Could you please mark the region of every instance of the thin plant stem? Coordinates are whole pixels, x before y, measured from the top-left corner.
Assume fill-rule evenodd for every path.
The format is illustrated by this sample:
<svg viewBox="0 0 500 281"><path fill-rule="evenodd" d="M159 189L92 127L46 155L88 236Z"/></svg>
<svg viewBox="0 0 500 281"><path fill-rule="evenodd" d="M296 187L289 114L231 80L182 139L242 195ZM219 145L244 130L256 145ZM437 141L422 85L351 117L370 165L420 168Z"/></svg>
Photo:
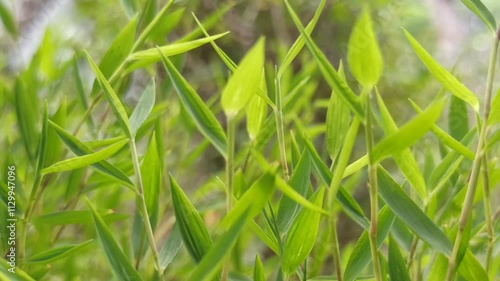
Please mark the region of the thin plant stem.
<svg viewBox="0 0 500 281"><path fill-rule="evenodd" d="M26 211L23 218L20 222L19 230L19 234L18 261L20 266L23 266L25 257L26 241L27 228L34 210L37 196L38 196L38 191L40 187L42 180L42 176L37 171L37 175L34 182L33 187L30 194L29 200Z"/></svg>
<svg viewBox="0 0 500 281"><path fill-rule="evenodd" d="M377 281L382 281L381 271L378 257L377 236L377 224L378 202L377 179L377 164L373 159L372 155L373 143L373 139L370 97L371 99L371 91L368 91L366 97L366 103L365 107L366 113L366 119L365 132L367 153L369 161L368 165L369 175L369 184L368 182L370 198L370 213L371 219L369 232L370 244L372 259L373 271Z"/></svg>
<svg viewBox="0 0 500 281"><path fill-rule="evenodd" d="M485 153L483 160L483 200L484 204L486 225L488 236L488 242L486 259L485 264L485 269L488 274L491 264L492 256L494 244L494 231L492 219L491 208L490 188L489 181L489 176L487 160L487 154Z"/></svg>
<svg viewBox="0 0 500 281"><path fill-rule="evenodd" d="M484 110L482 124L482 126L479 121L477 123L480 128L479 138L475 157L469 181L466 195L459 221L458 229L454 244L453 250L451 255L449 258L448 268L446 278L447 281L452 281L456 267L456 261L464 230L467 224L471 212L477 186L483 158L485 153L485 143L487 132L487 121L489 117L491 106L492 91L493 85L495 68L497 59L500 36L500 31L499 34L495 37L491 51L488 71L488 75L485 96Z"/></svg>
<svg viewBox="0 0 500 281"><path fill-rule="evenodd" d="M278 142L282 167L283 171L283 176L286 182L289 180L289 171L287 161L286 151L286 147L284 137L283 111L282 110L282 100L281 85L280 80L276 75L275 80L275 101L276 105L275 109L276 125ZM277 68L275 73L278 73Z"/></svg>
<svg viewBox="0 0 500 281"><path fill-rule="evenodd" d="M154 261L159 275L159 280L164 280L163 272L160 265L158 252L155 241L154 234L151 224L150 224L148 212L145 200L142 179L137 152L135 141L132 138L129 142L132 158L133 165L137 180L137 198L136 202L138 203L139 213L141 214L142 220L144 224L146 234L147 234Z"/></svg>
<svg viewBox="0 0 500 281"><path fill-rule="evenodd" d="M226 204L226 211L228 214L231 210L233 205L234 185L234 162L235 144L236 122L235 117L227 116L227 132L228 144L227 148L226 171L226 185L227 189ZM223 281L227 280L228 276L231 258L229 253L224 263L221 280Z"/></svg>

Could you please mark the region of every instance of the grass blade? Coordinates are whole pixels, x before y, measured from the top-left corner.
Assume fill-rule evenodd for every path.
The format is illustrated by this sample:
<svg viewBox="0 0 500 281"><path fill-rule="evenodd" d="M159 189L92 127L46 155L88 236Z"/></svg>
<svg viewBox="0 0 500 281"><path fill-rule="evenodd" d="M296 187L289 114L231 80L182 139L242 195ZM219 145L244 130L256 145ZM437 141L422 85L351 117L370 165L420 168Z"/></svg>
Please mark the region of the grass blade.
<svg viewBox="0 0 500 281"><path fill-rule="evenodd" d="M488 118L488 125L493 125L499 122L500 122L500 89L499 89L493 98L491 105L491 110L490 114Z"/></svg>
<svg viewBox="0 0 500 281"><path fill-rule="evenodd" d="M212 241L207 229L201 217L198 212L189 200L180 187L175 181L171 175L170 176L171 194L176 218L184 244L195 263L199 263L205 255L212 247Z"/></svg>
<svg viewBox="0 0 500 281"><path fill-rule="evenodd" d="M86 202L90 210L91 210L96 229L97 234L99 238L101 246L105 253L112 270L115 276L118 280L129 281L136 281L143 280L142 278L134 268L131 264L129 259L121 249L115 239L113 238L112 233L98 213L94 208L88 198L86 198Z"/></svg>
<svg viewBox="0 0 500 281"><path fill-rule="evenodd" d="M82 249L88 245L94 240L89 240L80 244L60 246L40 253L32 256L27 261L27 263L40 263L44 264L51 263L69 256Z"/></svg>
<svg viewBox="0 0 500 281"><path fill-rule="evenodd" d="M159 254L161 269L163 272L173 260L177 254L182 245L182 236L179 229L179 224L175 223L166 241Z"/></svg>
<svg viewBox="0 0 500 281"><path fill-rule="evenodd" d="M152 225L153 229L157 222L159 213L159 208L160 188L162 185L162 171L159 157L158 148L156 140L156 132L153 132L145 155L141 167L141 173L143 181L144 197L151 225Z"/></svg>
<svg viewBox="0 0 500 281"><path fill-rule="evenodd" d="M155 104L156 88L154 79L153 78L144 91L137 105L129 119L131 133L133 137L141 125L142 125L149 115Z"/></svg>
<svg viewBox="0 0 500 281"><path fill-rule="evenodd" d="M60 225L77 224L81 224L92 223L93 221L91 212L79 210L80 211L61 211L52 213L44 214L33 219L34 224L39 225ZM98 210L99 215L104 221L109 222L123 220L129 217L129 214L124 214L116 213L111 209L107 209L105 210Z"/></svg>
<svg viewBox="0 0 500 281"><path fill-rule="evenodd" d="M261 129L264 125L266 119L267 111L267 104L265 100L255 93L250 99L246 112L247 122L247 131L249 136L252 141L256 139L259 134ZM259 89L263 90L263 95L267 96L267 88L265 76L265 72L263 70L260 81L260 85Z"/></svg>
<svg viewBox="0 0 500 281"><path fill-rule="evenodd" d="M411 281L409 275L409 271L406 265L406 261L404 260L396 241L391 235L389 238L389 250L388 259L389 275L391 278L391 280L406 281Z"/></svg>
<svg viewBox="0 0 500 281"><path fill-rule="evenodd" d="M254 266L253 280L256 281L265 281L265 275L262 262L259 256L260 255L256 255Z"/></svg>
<svg viewBox="0 0 500 281"><path fill-rule="evenodd" d="M462 3L466 6L481 19L491 32L496 32L496 26L497 28L496 22L494 17L488 9L484 5L480 0L461 0Z"/></svg>
<svg viewBox="0 0 500 281"><path fill-rule="evenodd" d="M416 40L410 33L403 29L403 30L407 37L414 50L417 54L421 60L431 73L441 84L445 88L451 93L457 97L463 100L473 107L473 108L477 113L479 110L479 102L475 95L465 86L461 83L450 73L443 67L437 62L432 57Z"/></svg>
<svg viewBox="0 0 500 281"><path fill-rule="evenodd" d="M212 113L208 108L203 101L187 82L181 75L170 61L161 51L157 50L161 54L164 66L175 88L179 98L199 130L215 147L224 157L227 153L227 138L220 124Z"/></svg>
<svg viewBox="0 0 500 281"><path fill-rule="evenodd" d="M2 21L5 28L13 38L17 38L18 34L18 32L15 19L14 18L13 14L3 1L0 1L0 18Z"/></svg>

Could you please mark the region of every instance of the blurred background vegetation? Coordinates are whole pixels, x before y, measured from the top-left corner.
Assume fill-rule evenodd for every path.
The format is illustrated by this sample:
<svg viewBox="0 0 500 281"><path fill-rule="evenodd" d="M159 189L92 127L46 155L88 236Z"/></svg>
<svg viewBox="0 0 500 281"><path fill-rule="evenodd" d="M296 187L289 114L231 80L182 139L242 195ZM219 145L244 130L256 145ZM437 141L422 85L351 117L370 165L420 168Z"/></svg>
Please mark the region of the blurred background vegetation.
<svg viewBox="0 0 500 281"><path fill-rule="evenodd" d="M33 94L32 106L34 126L38 128L42 114L42 101L47 99L51 112L55 112L62 100L67 99L70 103L77 98L73 69L76 62L82 74L84 90L90 91L94 77L81 52L85 48L98 62L124 25L142 8L146 0L0 0L4 25L0 27L0 120L3 129L0 138L0 148L8 148L9 157L29 159L18 140L19 135L13 108L16 76L21 75L27 76L28 88ZM420 62L408 43L400 27L409 30L423 46L446 67L453 70L481 100L484 92L490 42L490 35L479 19L457 0L429 0L423 1L401 0L341 0L329 1L313 33L313 38L335 66L347 55L346 47L353 23L365 3L370 4L378 38L384 59L384 73L378 88L399 126L416 114L407 100L410 96L422 107L427 106L441 87ZM175 9L165 17L163 27L148 44L152 47L176 41L197 28L192 12L200 19L214 18L209 34L215 34L227 31L232 32L216 42L236 63L261 34L267 38L268 86L271 90L274 64L280 64L285 53L297 36L298 32L280 0L221 1L211 0L179 0L174 4ZM177 102L168 105L167 115L166 123L171 123L165 142L166 164L169 170L174 170L181 186L197 191L192 195L198 206L213 205L214 200L223 205L223 197L209 192L216 187L212 175L224 170L224 161L213 148L205 142ZM293 77L290 72L283 85L285 94L302 82L300 89L303 102L297 102L303 109L300 116L285 115L287 130L292 129L296 117L309 126L309 134L315 135L314 124L324 123L330 90L305 48L293 65ZM217 99L229 72L209 44L176 59L184 76L197 90L204 100L219 112ZM159 64L154 70L146 68L134 72L126 87L119 87L125 103L134 106L152 71L166 75ZM318 0L290 0L304 22L309 21L318 5ZM102 192L103 198L111 198L108 202L101 202L100 207L118 208L116 202L126 199L133 203L133 199L121 194L122 189L114 188ZM339 234L342 245L358 238L361 229L344 219L345 227ZM67 121L66 128L72 131L85 111L75 105L70 112L75 116ZM495 16L500 14L500 0L483 0ZM160 0L143 15L151 18L167 1ZM361 135L353 159L364 155L364 140ZM167 101L171 92L169 83L162 83L160 94ZM318 148L326 157L326 148L321 137L314 140ZM366 188L356 188L356 197L362 200L367 197ZM81 130L78 137L83 140L93 139L89 130ZM208 223L219 214L207 211L204 216ZM101 137L107 127L114 130L113 124L106 124L96 137ZM102 111L98 109L93 116L96 122L100 121ZM438 145L423 143L414 148L423 150L426 145ZM363 181L353 181L353 185L364 185ZM6 165L7 157L0 161L2 167ZM64 206L63 202L54 202L54 206ZM123 225L124 237L129 229ZM124 212L129 206L118 207ZM276 148L272 152L279 159ZM350 85L356 85L349 76ZM167 233L170 221L163 231Z"/></svg>

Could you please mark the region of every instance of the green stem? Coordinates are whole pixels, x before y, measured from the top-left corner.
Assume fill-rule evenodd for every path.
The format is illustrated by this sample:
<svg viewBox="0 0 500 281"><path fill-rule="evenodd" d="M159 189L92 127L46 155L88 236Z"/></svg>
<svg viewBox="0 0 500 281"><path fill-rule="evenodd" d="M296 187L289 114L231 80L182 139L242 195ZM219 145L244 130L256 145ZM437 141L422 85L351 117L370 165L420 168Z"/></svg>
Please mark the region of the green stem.
<svg viewBox="0 0 500 281"><path fill-rule="evenodd" d="M163 272L160 265L158 252L155 241L154 234L152 227L150 223L149 217L144 195L144 192L142 179L135 141L132 138L129 142L134 170L137 180L137 198L136 202L139 204L138 208L141 215L145 230L148 237L149 243L152 253L153 257L159 276L159 280L164 280Z"/></svg>
<svg viewBox="0 0 500 281"><path fill-rule="evenodd" d="M489 272L491 263L494 244L494 231L492 219L491 209L491 205L489 180L489 176L487 160L487 154L485 153L483 160L483 197L485 212L485 217L488 236L488 243L486 259L485 264L485 269L487 273Z"/></svg>
<svg viewBox="0 0 500 281"><path fill-rule="evenodd" d="M289 180L289 171L287 162L286 149L284 137L283 111L282 110L282 100L281 85L280 81L277 76L275 79L275 93L276 105L275 109L276 125L278 142L283 173L284 180L287 181ZM275 73L278 73L277 69Z"/></svg>
<svg viewBox="0 0 500 281"><path fill-rule="evenodd" d="M451 281L453 278L456 266L456 260L463 234L465 228L471 212L477 186L482 163L482 160L485 153L485 143L487 132L487 122L490 114L493 82L499 44L499 38L495 37L491 51L488 71L488 75L485 96L484 110L482 124L481 125L478 119L478 128L480 125L480 131L476 154L473 165L469 181L465 200L459 220L458 230L451 256L449 258L446 280Z"/></svg>
<svg viewBox="0 0 500 281"><path fill-rule="evenodd" d="M382 281L381 271L378 257L377 236L378 193L377 188L377 164L373 159L372 155L373 143L373 139L371 109L370 101L371 95L371 91L367 91L365 108L366 112L366 124L365 128L366 146L369 162L368 166L369 174L369 181L370 207L371 211L370 212L371 219L369 233L371 253L372 257L373 270L377 281Z"/></svg>

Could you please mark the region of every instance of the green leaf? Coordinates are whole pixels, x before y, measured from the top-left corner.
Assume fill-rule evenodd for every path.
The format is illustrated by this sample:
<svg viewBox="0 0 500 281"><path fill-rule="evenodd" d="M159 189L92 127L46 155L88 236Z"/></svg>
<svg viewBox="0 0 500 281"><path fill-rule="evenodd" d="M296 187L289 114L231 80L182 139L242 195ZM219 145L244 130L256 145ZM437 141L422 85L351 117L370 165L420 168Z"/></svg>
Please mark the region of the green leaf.
<svg viewBox="0 0 500 281"><path fill-rule="evenodd" d="M300 20L287 0L284 1L295 24L305 39L307 45L315 60L319 66L323 76L334 92L340 95L342 99L361 120L365 120L365 114L361 105L357 97L354 93L335 70L326 57L319 49L307 33L304 28Z"/></svg>
<svg viewBox="0 0 500 281"><path fill-rule="evenodd" d="M407 37L414 50L417 54L421 60L431 73L441 84L445 88L451 93L471 105L476 112L480 111L479 110L479 102L475 95L465 86L460 82L450 73L443 67L437 62L432 57L416 40L410 33L403 29L403 30Z"/></svg>
<svg viewBox="0 0 500 281"><path fill-rule="evenodd" d="M261 129L264 125L267 113L267 104L265 100L255 93L251 98L246 111L247 121L246 123L247 127L247 131L251 140L255 140L259 134ZM267 95L267 88L265 76L265 72L263 70L262 75L260 81L260 85L259 89L263 90L266 97Z"/></svg>
<svg viewBox="0 0 500 281"><path fill-rule="evenodd" d="M365 230L358 240L349 258L344 275L344 279L347 281L360 280L358 277L362 272L365 267L370 263L371 259L370 245L369 238L369 230L365 228ZM377 239L377 247L380 248L389 232L393 224L395 217L392 211L386 206L379 211L378 216Z"/></svg>
<svg viewBox="0 0 500 281"><path fill-rule="evenodd" d="M76 157L64 160L56 163L42 170L41 172L43 175L53 173L60 172L82 168L97 163L106 159L113 155L127 144L129 140L122 140L106 148L94 153Z"/></svg>
<svg viewBox="0 0 500 281"><path fill-rule="evenodd" d="M415 190L422 200L427 197L427 191L424 179L421 172L417 162L410 149L406 148L398 152L393 154L394 160L405 176L411 185ZM388 136L397 133L398 128L377 90L376 94L381 115L383 123L382 127L386 136Z"/></svg>
<svg viewBox="0 0 500 281"><path fill-rule="evenodd" d="M212 241L207 229L200 215L171 175L170 176L171 193L175 214L176 220L179 226L180 232L185 245L188 251L195 263L199 263L205 255L212 247Z"/></svg>
<svg viewBox="0 0 500 281"><path fill-rule="evenodd" d="M146 88L137 105L129 119L131 133L133 137L141 125L142 125L149 115L154 106L156 93L155 82L153 78Z"/></svg>
<svg viewBox="0 0 500 281"><path fill-rule="evenodd" d="M286 70L302 49L305 43L304 37L305 36L301 34L296 40L290 48L286 54L280 67L277 75L280 79ZM321 0L318 8L317 8L313 17L306 27L305 32L310 36L317 23L318 19L322 12L326 2L326 0Z"/></svg>
<svg viewBox="0 0 500 281"><path fill-rule="evenodd" d="M27 88L25 82L18 77L15 82L14 89L16 112L17 122L19 129L25 148L28 158L32 160L34 159L35 155L36 144L38 143L38 136L35 128L37 118L38 98L36 97L32 97L30 92Z"/></svg>
<svg viewBox="0 0 500 281"><path fill-rule="evenodd" d="M94 151L60 127L56 124L49 120L49 124L54 128L61 139L70 150L78 156L81 156L94 153ZM134 188L134 185L125 173L108 162L106 161L102 161L99 163L91 164L95 169L116 179L120 182L126 186L130 188Z"/></svg>
<svg viewBox="0 0 500 281"><path fill-rule="evenodd" d="M259 255L256 255L254 266L253 280L256 281L265 281L265 275L263 265Z"/></svg>
<svg viewBox="0 0 500 281"><path fill-rule="evenodd" d="M210 42L218 39L228 34L229 32L219 34L206 38L199 39L187 42L179 43L175 43L167 45L160 47L153 48L133 53L129 56L128 60L134 62L127 68L127 72L129 72L140 67L142 67L161 61L161 56L157 49L159 49L164 56L168 57L184 53L197 48Z"/></svg>
<svg viewBox="0 0 500 281"><path fill-rule="evenodd" d="M47 124L43 123L47 130L46 143L51 145L44 148L46 150L46 154L44 162L43 167L45 167L53 163L58 160L61 156L63 148L63 144L55 131L52 127L48 127L48 122ZM66 123L67 115L67 98L65 97L61 102L59 107L57 111L50 119L55 123L62 127L64 127Z"/></svg>
<svg viewBox="0 0 500 281"><path fill-rule="evenodd" d="M92 223L92 216L91 212L87 211L72 211L69 210L65 211L60 211L52 213L45 214L34 218L33 220L35 224L58 225L79 224ZM116 213L111 209L104 210L98 210L100 217L105 221L110 222L122 220L126 219L130 216L128 214L124 214Z"/></svg>
<svg viewBox="0 0 500 281"><path fill-rule="evenodd" d="M134 44L136 31L137 21L137 17L133 17L129 22L121 31L107 50L100 63L99 64L99 68L105 78L109 79L123 62L127 59L131 52ZM91 96L95 96L99 89L100 82L96 79L93 84Z"/></svg>
<svg viewBox="0 0 500 281"><path fill-rule="evenodd" d="M227 150L227 138L219 122L203 101L177 70L169 59L159 51L162 57L163 63L172 83L174 86L180 100L200 131L215 147L223 156L226 156Z"/></svg>
<svg viewBox="0 0 500 281"><path fill-rule="evenodd" d="M97 234L99 238L101 246L105 253L108 261L115 276L119 280L126 280L135 281L142 280L142 278L134 268L128 258L125 254L120 248L116 240L113 238L112 233L98 213L94 208L88 198L85 198L88 206L92 213L93 218L95 225Z"/></svg>
<svg viewBox="0 0 500 281"><path fill-rule="evenodd" d="M245 107L259 87L262 74L262 70L264 66L265 39L261 37L242 59L236 70L229 79L221 95L221 106L227 117L232 118L237 115L239 111Z"/></svg>
<svg viewBox="0 0 500 281"><path fill-rule="evenodd" d="M445 100L441 100L432 105L425 111L405 124L395 133L391 134L375 145L372 152L373 162L379 162L387 157L395 154L409 147L423 136L432 126L436 122L440 115L445 103Z"/></svg>
<svg viewBox="0 0 500 281"><path fill-rule="evenodd" d="M285 240L282 259L282 265L284 273L288 276L292 274L307 257L311 251L315 243L318 232L319 223L321 217L321 213L313 211L309 209L303 208L299 212L293 221ZM324 196L325 188L321 187L311 198L310 201L320 209L322 206Z"/></svg>
<svg viewBox="0 0 500 281"><path fill-rule="evenodd" d="M461 140L467 133L469 129L469 121L466 103L462 100L452 95L450 102L450 107L448 115L448 129L452 137L456 140Z"/></svg>
<svg viewBox="0 0 500 281"><path fill-rule="evenodd" d="M461 0L462 3L466 6L480 18L483 22L490 30L490 31L495 33L497 27L496 22L494 17L488 9L484 5L480 0Z"/></svg>
<svg viewBox="0 0 500 281"><path fill-rule="evenodd" d="M348 63L352 74L363 87L369 89L378 83L383 71L383 62L382 57L373 28L369 9L365 7L361 15L356 22L351 33L348 45L347 54Z"/></svg>
<svg viewBox="0 0 500 281"><path fill-rule="evenodd" d="M464 280L477 281L486 281L490 280L487 274L481 264L470 250L467 249L465 255L462 260L458 269L458 273L466 279Z"/></svg>
<svg viewBox="0 0 500 281"><path fill-rule="evenodd" d="M40 136L38 147L37 152L38 150L38 156L36 170L36 175L42 175L44 174L42 169L43 169L46 162L47 147L48 145L47 141L48 135L48 105L47 101L45 101L44 108L44 113L42 121L42 130Z"/></svg>
<svg viewBox="0 0 500 281"><path fill-rule="evenodd" d="M40 263L47 264L67 257L82 249L91 243L93 241L92 239L87 241L80 244L69 245L59 246L32 256L27 260L27 263Z"/></svg>
<svg viewBox="0 0 500 281"><path fill-rule="evenodd" d="M206 255L200 262L196 268L192 272L187 281L206 281L213 280L219 269L219 266L227 252L233 247L243 227L249 216L249 210L247 209L236 219L236 223L225 233L223 234Z"/></svg>
<svg viewBox="0 0 500 281"><path fill-rule="evenodd" d="M130 127L127 114L123 105L111 86L103 74L94 62L91 57L89 53L85 51L85 53L98 82L104 92L115 115L120 125L125 133L127 137L132 138L132 133L131 135Z"/></svg>
<svg viewBox="0 0 500 281"><path fill-rule="evenodd" d="M491 105L491 111L488 119L488 123L489 125L493 125L499 122L500 122L500 89L499 89L493 98Z"/></svg>
<svg viewBox="0 0 500 281"><path fill-rule="evenodd" d="M17 38L18 34L18 32L15 19L14 18L13 14L3 1L0 1L0 18L2 21L5 28L13 38Z"/></svg>
<svg viewBox="0 0 500 281"><path fill-rule="evenodd" d="M15 274L8 270L13 267L4 259L2 257L0 260L0 280L19 281L36 281L31 276L21 269L17 267L15 269Z"/></svg>
<svg viewBox="0 0 500 281"><path fill-rule="evenodd" d="M151 225L155 226L158 219L159 211L159 206L160 190L162 183L162 174L160 161L159 156L158 149L155 136L156 132L154 131L152 135L145 155L141 167L141 174L143 182L144 194L147 209L150 219Z"/></svg>
<svg viewBox="0 0 500 281"><path fill-rule="evenodd" d="M475 158L475 154L468 148L454 138L449 135L435 124L433 124L432 128L431 126L431 131L437 136L442 143L457 152L472 160ZM410 98L410 102L419 115L422 111L415 102L413 102Z"/></svg>
<svg viewBox="0 0 500 281"><path fill-rule="evenodd" d="M379 166L378 171L378 179L379 193L382 198L392 210L413 232L419 236L419 238L431 245L436 250L447 255L451 254L452 250L452 245L440 228L435 224L433 222L403 190L384 169L383 167Z"/></svg>
<svg viewBox="0 0 500 281"><path fill-rule="evenodd" d="M242 217L243 212L248 211L248 218L250 219L254 217L261 212L261 211L267 204L272 195L275 188L275 175L271 174L270 172L266 172L250 186L250 187L243 195L234 206L232 210L225 216L221 223L224 227L228 228L236 223L238 219Z"/></svg>
<svg viewBox="0 0 500 281"><path fill-rule="evenodd" d="M391 280L406 281L411 281L409 274L409 270L406 266L406 262L403 257L401 253L398 245L395 239L391 235L389 238L389 248L388 261L389 273Z"/></svg>
<svg viewBox="0 0 500 281"><path fill-rule="evenodd" d="M310 182L310 175L312 167L311 168L310 152L306 149L302 154L292 174L288 183L293 189L303 197L306 197L308 189ZM277 214L277 218L278 228L281 233L286 233L297 212L301 209L298 203L292 199L286 196L282 196L280 200Z"/></svg>
<svg viewBox="0 0 500 281"><path fill-rule="evenodd" d="M340 152L344 144L347 133L349 129L350 117L350 112L348 107L341 100L338 93L332 92L330 98L327 111L326 124L326 136L327 148L331 159L335 159ZM342 62L340 62L338 72L343 81L346 81Z"/></svg>
<svg viewBox="0 0 500 281"><path fill-rule="evenodd" d="M182 236L179 229L179 224L175 223L164 245L160 251L159 256L161 270L164 271L173 260L177 254L182 245Z"/></svg>

